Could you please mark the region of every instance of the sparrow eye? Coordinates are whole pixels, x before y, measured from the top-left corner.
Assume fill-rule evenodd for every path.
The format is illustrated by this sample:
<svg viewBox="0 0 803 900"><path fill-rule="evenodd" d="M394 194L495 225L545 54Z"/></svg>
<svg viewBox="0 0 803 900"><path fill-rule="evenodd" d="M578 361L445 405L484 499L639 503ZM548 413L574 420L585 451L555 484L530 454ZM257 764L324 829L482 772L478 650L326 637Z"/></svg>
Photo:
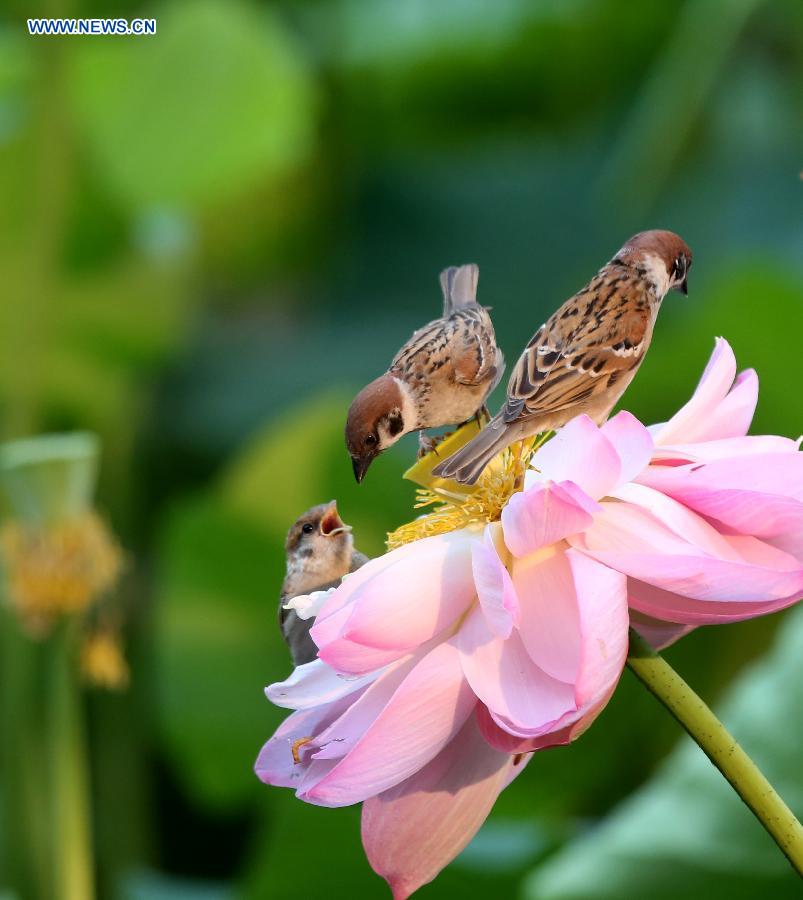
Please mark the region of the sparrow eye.
<svg viewBox="0 0 803 900"><path fill-rule="evenodd" d="M686 261L684 257L679 257L674 260L672 274L675 279L682 279L686 273Z"/></svg>
<svg viewBox="0 0 803 900"><path fill-rule="evenodd" d="M314 526L310 523L305 523L302 527L302 532L305 534L309 534L313 532L314 528Z"/></svg>
<svg viewBox="0 0 803 900"><path fill-rule="evenodd" d="M377 442L377 438L375 434L369 433L365 438L365 444L368 446L374 446Z"/></svg>

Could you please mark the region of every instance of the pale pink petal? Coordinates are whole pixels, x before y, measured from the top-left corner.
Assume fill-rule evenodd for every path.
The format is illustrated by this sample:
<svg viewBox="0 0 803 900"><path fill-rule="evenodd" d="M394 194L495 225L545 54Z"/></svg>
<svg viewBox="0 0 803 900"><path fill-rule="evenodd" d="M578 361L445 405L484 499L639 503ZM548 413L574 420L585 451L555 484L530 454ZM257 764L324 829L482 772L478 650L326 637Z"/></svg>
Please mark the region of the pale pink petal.
<svg viewBox="0 0 803 900"><path fill-rule="evenodd" d="M652 540L657 544L661 539L662 529L668 528L686 543L690 543L706 553L728 559L738 560L739 556L719 530L700 516L673 498L644 485L633 483L618 488L615 495L619 500L628 501L624 504L605 504L600 520L609 524L613 532L620 528L628 529L624 539L626 546L630 546L630 531L644 529L645 540ZM682 553L687 549L675 544Z"/></svg>
<svg viewBox="0 0 803 900"><path fill-rule="evenodd" d="M688 489L705 489L709 491L741 489L771 495L792 497L803 502L803 454L796 451L787 453L771 453L720 459L706 463L686 466L651 466L639 477L638 481L677 498Z"/></svg>
<svg viewBox="0 0 803 900"><path fill-rule="evenodd" d="M395 900L405 900L421 886L431 881L471 840L488 815L499 793L525 765L521 758L515 766L513 757L495 750L484 741L474 720L471 716L453 741L431 762L407 780L363 804L362 821L362 839L366 854L373 869L389 883Z"/></svg>
<svg viewBox="0 0 803 900"><path fill-rule="evenodd" d="M725 601L709 601L703 602L676 594L630 578L628 582L629 601L632 615L634 609L646 616L678 625L690 625L725 624L772 613L792 605L801 599L801 591L776 600L742 601L737 602Z"/></svg>
<svg viewBox="0 0 803 900"><path fill-rule="evenodd" d="M717 405L711 417L705 424L705 440L744 436L749 429L757 406L759 385L757 373L751 368L738 373L731 389L722 402ZM698 433L696 440L701 439Z"/></svg>
<svg viewBox="0 0 803 900"><path fill-rule="evenodd" d="M630 625L656 650L660 650L672 645L679 639L695 629L695 625L663 621L644 614L635 608L630 608Z"/></svg>
<svg viewBox="0 0 803 900"><path fill-rule="evenodd" d="M601 565L573 550L567 550L566 555L572 570L580 616L580 630L583 638L580 668L575 687L577 703L581 708L598 703L600 698L609 694L618 681L627 656L629 623L627 601L627 583L621 573Z"/></svg>
<svg viewBox="0 0 803 900"><path fill-rule="evenodd" d="M526 488L541 481L550 480L557 482L572 481L594 500L604 497L620 481L621 467L619 456L611 443L587 415L581 415L570 421L533 456L532 465L536 471L529 471L525 479Z"/></svg>
<svg viewBox="0 0 803 900"><path fill-rule="evenodd" d="M295 761L293 754L293 746L300 739L312 737L325 728L341 714L353 701L352 697L340 699L325 706L296 712L287 717L260 751L255 766L255 773L264 783L276 786L298 788L302 781L307 767L305 763Z"/></svg>
<svg viewBox="0 0 803 900"><path fill-rule="evenodd" d="M505 739L494 741L491 730L487 736L497 748L517 752L539 749L572 740L588 727L610 698L621 675L627 655L629 619L627 601L627 582L623 575L574 550L555 552L551 560L534 571L536 583L540 574L545 580L563 581L563 594L572 596L576 605L574 629L580 656L573 665L572 679L575 685L575 707L566 711L546 729L542 727L524 727L492 710L490 715L497 726L520 739L518 743ZM564 634L555 642L568 643ZM538 647L539 659L545 647Z"/></svg>
<svg viewBox="0 0 803 900"><path fill-rule="evenodd" d="M501 722L482 704L478 704L476 715L478 725L484 738L491 746L500 751L515 754L524 754L553 747L566 745L581 736L593 723L608 703L616 688L615 682L606 692L602 693L580 710L564 715L549 729L534 735L528 734L523 729L521 733L514 733L508 724Z"/></svg>
<svg viewBox="0 0 803 900"><path fill-rule="evenodd" d="M417 547L417 542L411 542L394 550L372 559L356 571L345 576L341 583L327 599L317 616L316 624L320 624L351 604L358 589L376 577L388 567L396 565L405 557L415 554Z"/></svg>
<svg viewBox="0 0 803 900"><path fill-rule="evenodd" d="M505 543L513 556L522 557L586 528L593 520L593 515L599 505L570 481L559 484L548 480L533 485L524 491L513 494L502 511L501 519L504 532Z"/></svg>
<svg viewBox="0 0 803 900"><path fill-rule="evenodd" d="M640 485L628 485L617 491L623 496L638 498L639 502L605 502L593 525L582 535L572 537L572 543L596 550L648 553L671 555L685 555L690 554L716 556L738 560L738 554L716 529L699 516L659 492Z"/></svg>
<svg viewBox="0 0 803 900"><path fill-rule="evenodd" d="M601 432L611 443L620 459L621 469L619 485L632 480L648 465L654 449L653 439L645 426L629 412L622 411L602 425Z"/></svg>
<svg viewBox="0 0 803 900"><path fill-rule="evenodd" d="M408 651L404 649L394 649L388 650L378 649L341 638L337 638L328 642L319 652L319 658L333 669L339 673L351 675L362 675L371 673L388 665L407 655Z"/></svg>
<svg viewBox="0 0 803 900"><path fill-rule="evenodd" d="M475 694L499 716L528 728L544 728L567 711L575 708L573 686L549 676L532 661L518 633L514 630L508 640L501 640L490 631L480 609L476 607L468 616L457 635L457 643L464 673Z"/></svg>
<svg viewBox="0 0 803 900"><path fill-rule="evenodd" d="M742 437L738 437L694 443L672 444L655 448L652 455L653 464L685 464L691 462L708 462L740 456L750 456L768 454L791 453L799 449L800 441L773 435L747 435Z"/></svg>
<svg viewBox="0 0 803 900"><path fill-rule="evenodd" d="M471 549L477 538L465 529L415 541L416 551L400 557L397 563L387 565L377 576L360 584L353 595L349 616L339 636L348 641L382 650L411 650L443 630L463 613L476 596L471 563ZM318 622L311 630L312 637L323 651Z"/></svg>
<svg viewBox="0 0 803 900"><path fill-rule="evenodd" d="M736 361L730 345L722 338L716 338L715 348L698 385L690 400L666 423L654 429L650 429L656 444L661 445L717 439L743 435L747 429L740 430L742 421L734 423L734 428L728 428L728 423L720 421L716 410L724 400L732 386L736 375Z"/></svg>
<svg viewBox="0 0 803 900"><path fill-rule="evenodd" d="M597 551L589 553L592 557L635 578L639 579L671 592L675 592L699 602L725 601L760 603L783 599L793 593L803 593L803 569L777 571L700 556L688 555L633 554Z"/></svg>
<svg viewBox="0 0 803 900"><path fill-rule="evenodd" d="M365 733L347 754L316 784L302 792L301 798L318 805L339 806L360 802L397 784L409 777L437 755L460 729L477 702L462 674L458 652L452 644L446 643L435 648L413 669Z"/></svg>
<svg viewBox="0 0 803 900"><path fill-rule="evenodd" d="M336 672L319 658L303 665L297 667L285 681L271 684L265 690L266 696L276 706L298 710L326 704L350 694L372 682L380 673L372 672L364 676L343 675Z"/></svg>
<svg viewBox="0 0 803 900"><path fill-rule="evenodd" d="M475 543L472 552L472 568L480 605L489 628L501 638L508 638L514 625L518 623L520 614L518 597L507 569L501 561L492 538L491 525L485 531L483 542Z"/></svg>
<svg viewBox="0 0 803 900"><path fill-rule="evenodd" d="M525 558L515 560L512 573L514 586L523 603L519 634L530 658L547 674L563 682L573 684L579 671L582 639L579 610L572 570L562 546L550 546Z"/></svg>
<svg viewBox="0 0 803 900"><path fill-rule="evenodd" d="M431 648L423 648L416 653L408 656L386 668L374 682L364 690L344 712L326 728L316 735L313 750L310 755L313 760L330 759L339 759L346 755L366 732L386 706L399 687L418 663L424 658Z"/></svg>

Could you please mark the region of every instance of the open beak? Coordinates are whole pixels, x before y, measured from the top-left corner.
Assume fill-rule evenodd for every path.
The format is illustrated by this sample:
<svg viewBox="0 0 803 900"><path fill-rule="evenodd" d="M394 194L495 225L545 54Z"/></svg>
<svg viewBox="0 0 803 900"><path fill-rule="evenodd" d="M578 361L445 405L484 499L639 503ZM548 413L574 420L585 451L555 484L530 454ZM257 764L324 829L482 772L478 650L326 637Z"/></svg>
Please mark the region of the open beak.
<svg viewBox="0 0 803 900"><path fill-rule="evenodd" d="M320 533L325 536L331 536L343 533L351 532L351 526L346 525L339 516L336 505L336 501L332 501L329 505L320 522Z"/></svg>
<svg viewBox="0 0 803 900"><path fill-rule="evenodd" d="M374 457L370 456L366 457L352 457L352 462L355 478L358 484L362 482L369 467Z"/></svg>

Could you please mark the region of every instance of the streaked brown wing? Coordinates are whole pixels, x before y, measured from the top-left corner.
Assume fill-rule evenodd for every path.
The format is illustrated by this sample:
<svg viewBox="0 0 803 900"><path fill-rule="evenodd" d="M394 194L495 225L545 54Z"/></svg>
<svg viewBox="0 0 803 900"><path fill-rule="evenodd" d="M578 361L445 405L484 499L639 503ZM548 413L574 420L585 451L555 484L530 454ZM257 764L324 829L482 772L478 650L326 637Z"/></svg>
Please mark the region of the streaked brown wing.
<svg viewBox="0 0 803 900"><path fill-rule="evenodd" d="M449 326L449 320L437 319L416 330L410 338L401 348L391 362L390 371L407 369L417 362L416 357L427 357L445 349L455 328Z"/></svg>
<svg viewBox="0 0 803 900"><path fill-rule="evenodd" d="M489 314L484 308L479 306L459 311L453 318L458 318L456 342L460 346L455 348L456 354L454 369L455 379L459 383L469 385L479 385L491 380L497 383L504 367L504 360L496 345L495 336Z"/></svg>
<svg viewBox="0 0 803 900"><path fill-rule="evenodd" d="M589 339L591 331L599 327L593 318L589 327L582 326L572 334L564 345L551 331L555 317L540 329L522 355L511 378L507 402L503 410L504 422L510 422L553 413L586 401L594 394L611 386L621 375L638 365L646 349L645 340L649 319L649 312L634 310L617 320L613 319L603 344L594 346Z"/></svg>

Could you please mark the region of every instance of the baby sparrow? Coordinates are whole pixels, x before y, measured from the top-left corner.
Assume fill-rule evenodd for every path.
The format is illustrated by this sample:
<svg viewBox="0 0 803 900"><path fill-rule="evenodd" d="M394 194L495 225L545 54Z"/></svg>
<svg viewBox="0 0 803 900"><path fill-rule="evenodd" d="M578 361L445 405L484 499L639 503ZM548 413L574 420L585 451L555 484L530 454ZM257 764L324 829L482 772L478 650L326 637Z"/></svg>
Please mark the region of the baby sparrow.
<svg viewBox="0 0 803 900"><path fill-rule="evenodd" d="M348 412L345 435L357 482L362 481L371 462L406 433L428 428L463 423L478 413L503 374L504 359L496 344L494 329L487 309L476 303L478 266L470 264L444 270L440 276L444 302L443 317L433 321L416 331L395 356L387 372L369 384L356 396Z"/></svg>
<svg viewBox="0 0 803 900"><path fill-rule="evenodd" d="M335 500L313 507L301 515L289 530L285 545L287 566L286 575L282 586L279 607L279 622L282 634L290 650L295 667L317 658L318 649L308 634L314 621L313 617L305 620L298 617L295 611L284 609L284 604L293 597L338 586L343 576L358 569L369 559L354 548L351 527L343 523L338 514Z"/></svg>
<svg viewBox="0 0 803 900"><path fill-rule="evenodd" d="M549 430L556 429L583 412L599 424L605 420L634 377L650 345L655 321L663 298L671 288L687 294L687 274L692 262L692 252L679 236L669 231L651 230L634 235L579 293L568 299L534 335L512 371L503 408L475 438L433 470L435 475L472 485L488 463L500 451L515 441Z"/></svg>

